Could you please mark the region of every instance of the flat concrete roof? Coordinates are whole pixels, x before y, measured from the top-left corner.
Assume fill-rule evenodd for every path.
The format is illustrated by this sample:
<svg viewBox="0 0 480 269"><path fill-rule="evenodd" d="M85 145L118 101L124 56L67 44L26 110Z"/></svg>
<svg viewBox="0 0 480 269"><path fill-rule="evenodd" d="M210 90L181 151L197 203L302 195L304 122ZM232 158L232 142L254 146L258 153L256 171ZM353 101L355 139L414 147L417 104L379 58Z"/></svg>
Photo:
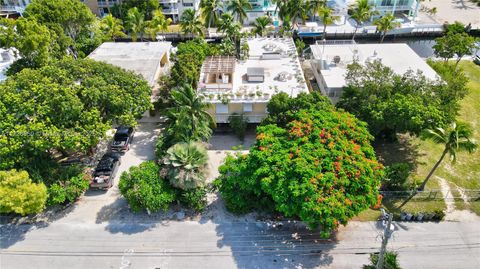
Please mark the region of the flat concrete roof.
<svg viewBox="0 0 480 269"><path fill-rule="evenodd" d="M105 62L114 65L141 75L146 79L150 86L154 86L158 70L160 61L165 53L167 53L167 57L172 46L170 42L126 42L122 43L110 42L105 42L92 52L88 57L95 60Z"/></svg>
<svg viewBox="0 0 480 269"><path fill-rule="evenodd" d="M359 63L364 64L369 61L380 60L384 65L389 67L396 73L401 75L410 70L416 71L420 70L426 78L434 80L438 78L437 73L418 55L405 43L385 44L358 44L347 42L334 42L323 45L319 44L310 46L315 60L323 60L325 65L325 69L320 70L328 88L341 88L346 85L345 77L347 70L347 65L353 63L355 57ZM338 63L335 65L334 58Z"/></svg>
<svg viewBox="0 0 480 269"><path fill-rule="evenodd" d="M304 76L296 50L294 42L292 38L275 38L262 37L258 38L250 38L245 40L249 46L249 56L248 60L239 62L236 67L233 82L235 90L244 89L248 92L254 92L259 91L272 95L277 91L286 93L293 97L297 96L300 92L308 92L308 88L304 80ZM250 68L262 68L264 71L264 82L248 82L245 76ZM279 53L280 57L276 59L267 59L273 53ZM279 74L286 74L286 80L282 81L278 79ZM262 59L263 54L267 54L266 59Z"/></svg>

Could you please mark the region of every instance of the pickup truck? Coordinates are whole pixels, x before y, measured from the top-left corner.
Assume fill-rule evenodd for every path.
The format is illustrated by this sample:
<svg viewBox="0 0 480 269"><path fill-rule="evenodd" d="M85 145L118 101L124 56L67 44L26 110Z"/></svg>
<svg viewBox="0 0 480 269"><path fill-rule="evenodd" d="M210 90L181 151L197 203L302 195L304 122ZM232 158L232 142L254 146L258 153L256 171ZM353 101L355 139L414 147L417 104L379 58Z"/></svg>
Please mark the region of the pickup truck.
<svg viewBox="0 0 480 269"><path fill-rule="evenodd" d="M111 146L111 150L115 152L125 152L129 150L131 142L132 142L134 134L134 129L135 128L131 127L119 126L121 127L118 127L114 136Z"/></svg>
<svg viewBox="0 0 480 269"><path fill-rule="evenodd" d="M117 153L106 153L101 159L97 165L93 174L92 179L90 183L90 188L97 189L106 190L112 187L116 173L120 164L120 155Z"/></svg>

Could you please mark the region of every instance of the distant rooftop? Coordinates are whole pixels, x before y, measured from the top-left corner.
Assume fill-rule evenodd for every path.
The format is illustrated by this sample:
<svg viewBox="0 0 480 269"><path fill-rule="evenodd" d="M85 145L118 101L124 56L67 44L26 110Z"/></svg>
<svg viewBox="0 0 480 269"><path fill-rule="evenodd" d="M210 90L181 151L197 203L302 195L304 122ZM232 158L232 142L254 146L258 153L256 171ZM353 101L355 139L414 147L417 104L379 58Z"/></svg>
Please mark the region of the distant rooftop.
<svg viewBox="0 0 480 269"><path fill-rule="evenodd" d="M347 65L356 61L362 64L370 61L379 60L386 66L390 67L394 72L401 75L410 70L416 71L420 70L424 76L430 79L436 79L438 76L436 72L405 43L385 44L357 44L349 40L345 41L341 41L325 42L326 43L319 42L315 45L310 46L314 58L321 61L321 74L328 88L341 88L346 85L345 77L347 70Z"/></svg>
<svg viewBox="0 0 480 269"><path fill-rule="evenodd" d="M168 55L171 48L171 42L127 42L125 43L105 42L89 55L89 58L99 61L105 62L114 65L141 75L146 79L150 86L155 85L156 75L157 77L160 66L160 62L163 57L169 57Z"/></svg>

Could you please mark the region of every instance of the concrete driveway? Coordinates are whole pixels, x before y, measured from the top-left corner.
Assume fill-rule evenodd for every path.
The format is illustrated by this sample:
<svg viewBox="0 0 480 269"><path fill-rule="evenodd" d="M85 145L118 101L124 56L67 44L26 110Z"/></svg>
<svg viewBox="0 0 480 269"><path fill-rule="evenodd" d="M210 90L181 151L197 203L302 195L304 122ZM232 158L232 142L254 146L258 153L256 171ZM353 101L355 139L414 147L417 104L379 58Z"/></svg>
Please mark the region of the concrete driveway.
<svg viewBox="0 0 480 269"><path fill-rule="evenodd" d="M65 216L59 221L78 222L86 222L95 223L97 218L97 214L103 207L111 205L121 207L126 207L126 201L121 196L119 192L118 185L119 179L122 172L127 171L131 166L136 166L145 161L150 160L155 158L154 150L155 142L160 130L158 125L155 123L140 123L136 129L134 139L129 151L126 152L121 158L121 163L117 174L115 177L114 186L107 191L90 190L78 201L73 206Z"/></svg>

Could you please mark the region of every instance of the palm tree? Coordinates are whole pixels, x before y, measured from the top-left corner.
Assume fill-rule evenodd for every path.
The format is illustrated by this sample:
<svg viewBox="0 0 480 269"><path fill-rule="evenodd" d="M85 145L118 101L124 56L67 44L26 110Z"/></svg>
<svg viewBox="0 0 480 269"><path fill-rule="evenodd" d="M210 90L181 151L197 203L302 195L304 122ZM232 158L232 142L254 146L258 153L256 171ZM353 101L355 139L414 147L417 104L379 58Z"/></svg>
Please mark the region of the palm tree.
<svg viewBox="0 0 480 269"><path fill-rule="evenodd" d="M267 30L267 26L271 24L272 23L272 19L270 17L266 16L260 16L262 17L257 17L254 24L254 31L255 33L261 35L259 36L263 36L266 34Z"/></svg>
<svg viewBox="0 0 480 269"><path fill-rule="evenodd" d="M144 14L139 11L136 7L135 7L128 10L127 15L125 20L125 24L126 28L130 34L133 42L136 42L138 34L142 39L145 28L146 25L144 19Z"/></svg>
<svg viewBox="0 0 480 269"><path fill-rule="evenodd" d="M377 31L379 31L382 33L381 36L380 43L383 43L385 37L388 31L392 30L396 28L400 27L400 23L396 21L394 15L390 13L387 14L378 19L373 22L373 24L377 26Z"/></svg>
<svg viewBox="0 0 480 269"><path fill-rule="evenodd" d="M341 17L333 15L333 9L326 7L321 7L318 11L319 16L324 26L323 31L323 39L326 39L326 31L327 25L330 25L340 18Z"/></svg>
<svg viewBox="0 0 480 269"><path fill-rule="evenodd" d="M355 30L353 35L352 40L354 39L358 29L361 25L367 21L374 15L378 14L378 11L374 10L370 4L369 5L369 0L357 0L352 10L352 13L350 17L354 19L356 21Z"/></svg>
<svg viewBox="0 0 480 269"><path fill-rule="evenodd" d="M240 50L240 39L242 34L240 33L241 27L240 23L234 21L234 17L233 17L232 13L228 12L222 14L221 18L218 23L218 31L219 31L225 34L225 38L232 41L235 45L236 55L239 56Z"/></svg>
<svg viewBox="0 0 480 269"><path fill-rule="evenodd" d="M154 41L156 40L156 36L158 32L164 32L168 30L168 26L172 23L172 19L170 18L166 18L162 11L160 10L155 10L153 13L152 20L148 21L147 24L147 31L150 35L152 40Z"/></svg>
<svg viewBox="0 0 480 269"><path fill-rule="evenodd" d="M309 0L292 0L288 2L287 2L286 6L283 7L284 11L281 13L286 13L282 16L287 17L291 19L292 23L292 27L297 24L297 20L300 18L304 23L307 18L308 14L310 5L308 1Z"/></svg>
<svg viewBox="0 0 480 269"><path fill-rule="evenodd" d="M194 9L186 9L183 13L180 20L180 26L184 34L190 34L193 36L197 35L202 36L203 36L203 27L201 22L199 18Z"/></svg>
<svg viewBox="0 0 480 269"><path fill-rule="evenodd" d="M116 38L125 37L127 35L123 32L123 28L121 20L116 18L111 15L113 14L108 14L108 15L102 18L100 23L100 27L105 36L111 41L115 41Z"/></svg>
<svg viewBox="0 0 480 269"><path fill-rule="evenodd" d="M417 191L412 193L398 208L399 209L409 202L419 191L423 191L428 181L441 163L447 154L449 154L451 162L455 164L457 157L457 153L461 151L465 151L469 153L473 153L477 149L478 145L472 137L473 133L471 126L465 123L457 122L453 122L446 130L440 127L425 130L421 135L422 139L428 139L438 144L444 144L444 149L440 158L435 164Z"/></svg>
<svg viewBox="0 0 480 269"><path fill-rule="evenodd" d="M206 111L210 105L204 102L203 98L198 95L191 85L186 85L171 91L172 105L166 112L168 129L172 131L171 135L173 136L175 141L207 140L213 131L211 130L217 126L212 116Z"/></svg>
<svg viewBox="0 0 480 269"><path fill-rule="evenodd" d="M249 0L231 0L227 6L227 10L232 12L232 13L237 19L240 24L243 24L246 18L247 18L247 14L246 11L251 10L252 10L252 5L247 1Z"/></svg>
<svg viewBox="0 0 480 269"><path fill-rule="evenodd" d="M472 129L468 124L462 123L455 123L455 122L450 125L448 129L445 129L438 127L434 129L428 129L422 133L422 138L431 140L436 143L444 145L444 149L440 158L435 164L421 185L419 189L421 192L424 189L428 181L438 167L441 163L446 155L449 154L451 162L455 164L457 157L457 153L461 151L465 151L469 153L473 153L476 149L478 145L472 138L473 133Z"/></svg>
<svg viewBox="0 0 480 269"><path fill-rule="evenodd" d="M200 5L202 16L204 19L208 31L212 24L215 25L219 19L221 10L222 10L223 5L223 1L221 0L201 0Z"/></svg>
<svg viewBox="0 0 480 269"><path fill-rule="evenodd" d="M309 10L311 10L313 17L313 21L315 21L317 11L322 7L325 7L326 5L326 1L324 0L310 0L309 3Z"/></svg>
<svg viewBox="0 0 480 269"><path fill-rule="evenodd" d="M167 169L167 176L171 184L175 187L184 190L190 190L204 185L206 180L208 156L205 148L201 143L192 141L186 142L178 143L169 148L163 161Z"/></svg>

